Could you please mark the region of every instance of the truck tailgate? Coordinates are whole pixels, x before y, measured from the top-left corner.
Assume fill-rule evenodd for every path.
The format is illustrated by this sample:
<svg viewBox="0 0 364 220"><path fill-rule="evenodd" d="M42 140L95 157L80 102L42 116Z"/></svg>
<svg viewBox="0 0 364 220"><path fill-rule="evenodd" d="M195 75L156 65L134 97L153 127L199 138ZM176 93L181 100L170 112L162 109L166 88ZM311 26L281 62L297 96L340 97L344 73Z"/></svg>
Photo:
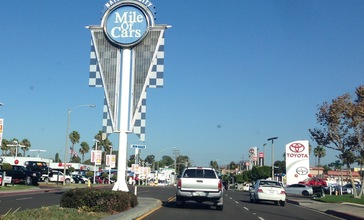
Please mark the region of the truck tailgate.
<svg viewBox="0 0 364 220"><path fill-rule="evenodd" d="M219 183L219 179L198 178L181 178L181 190L194 191L214 192L218 192L219 191L218 187Z"/></svg>

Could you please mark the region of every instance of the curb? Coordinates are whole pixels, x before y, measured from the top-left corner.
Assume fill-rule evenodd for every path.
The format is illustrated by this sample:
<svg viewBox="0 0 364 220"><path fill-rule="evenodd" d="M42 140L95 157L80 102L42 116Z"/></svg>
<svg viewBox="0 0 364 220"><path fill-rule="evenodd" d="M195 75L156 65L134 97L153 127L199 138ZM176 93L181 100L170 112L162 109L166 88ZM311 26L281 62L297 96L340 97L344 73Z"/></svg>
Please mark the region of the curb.
<svg viewBox="0 0 364 220"><path fill-rule="evenodd" d="M138 203L139 203L136 207L132 208L127 211L117 214L106 217L101 220L132 220L137 218L157 208L161 207L162 203L160 200L152 198L143 197L139 197L138 199Z"/></svg>

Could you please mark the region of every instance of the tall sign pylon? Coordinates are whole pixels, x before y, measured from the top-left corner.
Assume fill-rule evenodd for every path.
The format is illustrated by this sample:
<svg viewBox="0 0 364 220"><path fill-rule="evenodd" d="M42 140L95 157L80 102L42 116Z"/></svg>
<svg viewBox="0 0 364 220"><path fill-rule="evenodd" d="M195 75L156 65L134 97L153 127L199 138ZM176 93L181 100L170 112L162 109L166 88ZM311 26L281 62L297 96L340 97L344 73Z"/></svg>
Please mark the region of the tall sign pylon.
<svg viewBox="0 0 364 220"><path fill-rule="evenodd" d="M168 25L157 25L154 23L155 17L154 5L149 1L128 0L108 1L105 5L105 9L100 26L87 26L91 33L90 75L89 82L90 87L102 87L104 91L103 126L103 139L112 133L119 133L119 149L117 173L117 181L112 189L115 191L129 191L126 183L127 145L128 133L135 133L141 141L145 141L146 109L147 88L156 88L163 87L164 82L163 78L164 70L164 33L166 29L172 27Z"/></svg>

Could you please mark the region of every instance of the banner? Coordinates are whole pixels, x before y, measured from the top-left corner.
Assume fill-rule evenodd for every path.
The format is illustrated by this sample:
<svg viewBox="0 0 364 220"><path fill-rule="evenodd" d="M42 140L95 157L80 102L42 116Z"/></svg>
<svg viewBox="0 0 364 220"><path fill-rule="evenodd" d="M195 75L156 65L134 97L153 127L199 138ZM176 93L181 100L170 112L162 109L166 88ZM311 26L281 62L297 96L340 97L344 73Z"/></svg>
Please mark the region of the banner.
<svg viewBox="0 0 364 220"><path fill-rule="evenodd" d="M0 146L2 142L3 132L3 123L4 119L0 119Z"/></svg>

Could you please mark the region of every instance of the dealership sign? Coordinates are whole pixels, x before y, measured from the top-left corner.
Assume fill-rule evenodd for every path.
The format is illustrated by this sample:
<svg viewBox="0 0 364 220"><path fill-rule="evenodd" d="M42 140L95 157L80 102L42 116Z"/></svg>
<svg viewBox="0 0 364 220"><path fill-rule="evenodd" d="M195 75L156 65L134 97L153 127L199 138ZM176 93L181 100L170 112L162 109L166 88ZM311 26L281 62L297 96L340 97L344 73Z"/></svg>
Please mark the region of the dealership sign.
<svg viewBox="0 0 364 220"><path fill-rule="evenodd" d="M292 142L286 145L286 180L286 184L289 185L296 183L305 179L308 178L309 170L309 142L306 140L300 140L302 141L298 141Z"/></svg>
<svg viewBox="0 0 364 220"><path fill-rule="evenodd" d="M121 1L117 4L111 5L104 15L102 21L104 32L110 42L118 46L125 47L131 47L137 44L143 40L146 36L148 32L150 26L152 26L154 18L152 12L148 9L150 2L144 5L145 1Z"/></svg>

